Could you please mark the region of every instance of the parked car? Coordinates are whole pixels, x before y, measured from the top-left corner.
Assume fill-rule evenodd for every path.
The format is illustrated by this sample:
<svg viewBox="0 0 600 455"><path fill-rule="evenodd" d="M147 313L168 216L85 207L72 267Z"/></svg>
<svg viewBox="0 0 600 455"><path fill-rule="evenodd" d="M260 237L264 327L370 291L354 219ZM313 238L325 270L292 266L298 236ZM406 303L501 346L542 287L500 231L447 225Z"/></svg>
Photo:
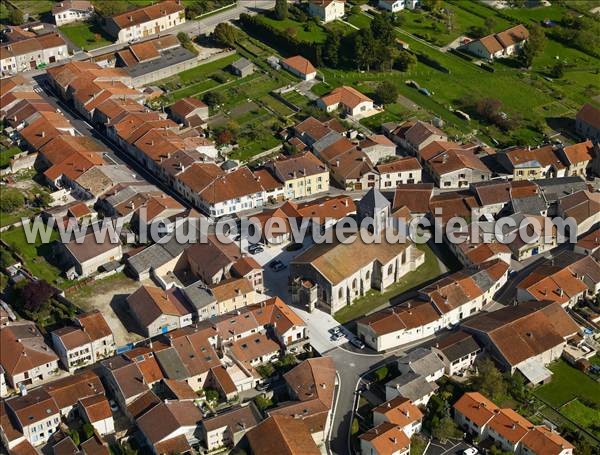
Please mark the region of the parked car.
<svg viewBox="0 0 600 455"><path fill-rule="evenodd" d="M258 391L266 391L269 389L270 385L270 383L258 383L255 388Z"/></svg>
<svg viewBox="0 0 600 455"><path fill-rule="evenodd" d="M113 412L117 411L119 408L115 400L110 400L109 402L110 408Z"/></svg>
<svg viewBox="0 0 600 455"><path fill-rule="evenodd" d="M261 245L257 244L251 244L248 248L248 252L253 255L264 251L264 249Z"/></svg>
<svg viewBox="0 0 600 455"><path fill-rule="evenodd" d="M365 346L364 342L357 338L352 338L350 341L351 344L356 347L360 349L363 349Z"/></svg>
<svg viewBox="0 0 600 455"><path fill-rule="evenodd" d="M287 267L284 263L280 262L279 262L273 266L272 269L276 272L278 272L285 269Z"/></svg>
<svg viewBox="0 0 600 455"><path fill-rule="evenodd" d="M272 269L274 269L277 265L281 263L281 261L276 259L277 260L274 260L269 263L269 267Z"/></svg>
<svg viewBox="0 0 600 455"><path fill-rule="evenodd" d="M467 449L466 448L463 452L462 451L463 455L474 455L478 454L478 450L476 448L472 447L471 447Z"/></svg>

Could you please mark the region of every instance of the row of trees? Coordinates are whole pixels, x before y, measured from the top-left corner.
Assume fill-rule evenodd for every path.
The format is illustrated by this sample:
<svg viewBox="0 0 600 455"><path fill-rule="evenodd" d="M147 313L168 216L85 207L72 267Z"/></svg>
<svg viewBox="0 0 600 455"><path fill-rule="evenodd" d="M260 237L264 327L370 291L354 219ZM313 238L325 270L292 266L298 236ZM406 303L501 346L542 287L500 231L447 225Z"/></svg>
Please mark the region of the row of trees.
<svg viewBox="0 0 600 455"><path fill-rule="evenodd" d="M240 18L240 22L245 28L249 32L288 54L301 54L310 60L317 66L327 65L331 68L369 70L389 70L393 68L404 71L416 63L416 58L412 53L399 49L397 45L392 14L376 14L368 29L363 29L347 34L343 34L337 30L326 30L327 37L324 43L316 43L299 40L295 35L279 29L266 22L259 16L250 16L243 13ZM215 38L224 43L230 43L234 38L227 30L215 30Z"/></svg>

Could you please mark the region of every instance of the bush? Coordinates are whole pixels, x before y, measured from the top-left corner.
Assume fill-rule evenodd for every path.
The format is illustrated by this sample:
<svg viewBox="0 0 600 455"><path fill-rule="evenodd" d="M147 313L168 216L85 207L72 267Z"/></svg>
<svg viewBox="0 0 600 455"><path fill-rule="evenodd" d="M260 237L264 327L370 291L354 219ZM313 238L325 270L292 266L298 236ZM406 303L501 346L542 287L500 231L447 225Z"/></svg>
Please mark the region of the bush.
<svg viewBox="0 0 600 455"><path fill-rule="evenodd" d="M13 188L7 188L0 191L0 211L5 213L9 213L17 210L23 207L25 203L25 199L23 195L20 191Z"/></svg>
<svg viewBox="0 0 600 455"><path fill-rule="evenodd" d="M380 382L386 379L389 373L389 369L385 366L383 366L376 370L375 370L374 374L376 378L376 380Z"/></svg>
<svg viewBox="0 0 600 455"><path fill-rule="evenodd" d="M263 394L259 395L258 395L254 398L254 402L258 409L263 412L268 409L272 407L274 404L272 400L268 398Z"/></svg>
<svg viewBox="0 0 600 455"><path fill-rule="evenodd" d="M415 55L417 56L418 61L431 67L447 74L450 74L450 69L447 68L433 58L425 54L419 53Z"/></svg>
<svg viewBox="0 0 600 455"><path fill-rule="evenodd" d="M377 101L381 104L390 104L396 102L399 93L398 89L396 85L390 81L383 81L377 88L375 93Z"/></svg>

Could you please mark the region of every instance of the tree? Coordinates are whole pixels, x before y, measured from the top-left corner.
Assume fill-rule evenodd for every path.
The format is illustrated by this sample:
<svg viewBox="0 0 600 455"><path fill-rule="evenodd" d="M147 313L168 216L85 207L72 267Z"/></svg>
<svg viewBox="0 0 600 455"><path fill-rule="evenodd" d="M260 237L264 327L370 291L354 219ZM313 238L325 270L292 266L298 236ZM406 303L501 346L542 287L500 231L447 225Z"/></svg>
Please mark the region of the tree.
<svg viewBox="0 0 600 455"><path fill-rule="evenodd" d="M385 81L378 85L375 93L377 99L380 104L389 104L394 103L397 99L399 94L398 89L396 85L390 81Z"/></svg>
<svg viewBox="0 0 600 455"><path fill-rule="evenodd" d="M77 430L75 429L73 429L69 431L69 435L73 441L75 445L79 445L80 443L80 436Z"/></svg>
<svg viewBox="0 0 600 455"><path fill-rule="evenodd" d="M334 68L338 66L339 61L339 57L341 42L341 34L336 30L328 32L326 40L324 44L324 52L323 57L327 65Z"/></svg>
<svg viewBox="0 0 600 455"><path fill-rule="evenodd" d="M214 108L224 103L225 99L223 94L219 92L209 92L203 96L203 100L209 107Z"/></svg>
<svg viewBox="0 0 600 455"><path fill-rule="evenodd" d="M376 40L382 42L386 45L388 45L395 42L395 36L394 25L393 27L391 16L386 13L381 14L376 14L371 22L370 27L373 37Z"/></svg>
<svg viewBox="0 0 600 455"><path fill-rule="evenodd" d="M441 0L421 0L421 4L423 8L429 11L436 11L440 9L442 4Z"/></svg>
<svg viewBox="0 0 600 455"><path fill-rule="evenodd" d="M215 403L219 401L220 395L218 391L214 389L208 388L206 389L205 390L205 397L206 401L212 402Z"/></svg>
<svg viewBox="0 0 600 455"><path fill-rule="evenodd" d="M50 193L44 191L38 194L37 194L33 202L35 206L40 207L46 207L50 205L53 201L53 198Z"/></svg>
<svg viewBox="0 0 600 455"><path fill-rule="evenodd" d="M25 21L22 11L20 9L12 7L6 7L9 9L8 18L7 17L8 21L11 25L20 25L24 23Z"/></svg>
<svg viewBox="0 0 600 455"><path fill-rule="evenodd" d="M94 427L89 423L85 423L82 427L83 435L84 433L85 440L87 440L93 436L94 434Z"/></svg>
<svg viewBox="0 0 600 455"><path fill-rule="evenodd" d="M521 54L521 60L524 66L529 67L532 65L534 58L543 52L547 39L543 30L539 25L533 24L529 28L529 37L522 49Z"/></svg>
<svg viewBox="0 0 600 455"><path fill-rule="evenodd" d="M20 291L20 298L21 304L25 310L34 313L47 304L55 293L55 289L44 280L39 280L37 281L31 281L24 285L24 286Z"/></svg>
<svg viewBox="0 0 600 455"><path fill-rule="evenodd" d="M284 20L288 18L289 13L287 0L276 0L275 5L274 11L274 15L277 20Z"/></svg>
<svg viewBox="0 0 600 455"><path fill-rule="evenodd" d="M0 250L0 268L4 268L8 267L12 265L16 262L10 251L7 250L3 248L1 249Z"/></svg>
<svg viewBox="0 0 600 455"><path fill-rule="evenodd" d="M557 60L555 64L553 66L550 73L553 78L559 79L563 77L564 75L566 65L565 64L563 60Z"/></svg>
<svg viewBox="0 0 600 455"><path fill-rule="evenodd" d="M459 434L459 430L456 424L452 418L448 414L435 423L432 427L431 431L433 437L443 442L451 438L457 437Z"/></svg>
<svg viewBox="0 0 600 455"><path fill-rule="evenodd" d="M215 140L217 144L218 145L223 145L232 144L234 141L234 136L231 131L230 131L226 129L221 131L217 134Z"/></svg>
<svg viewBox="0 0 600 455"><path fill-rule="evenodd" d="M273 406L274 402L263 394L259 395L257 395L254 399L254 401L258 409L263 412Z"/></svg>
<svg viewBox="0 0 600 455"><path fill-rule="evenodd" d="M217 25L212 35L213 39L223 46L233 47L239 38L239 32L237 28L226 22L222 22Z"/></svg>
<svg viewBox="0 0 600 455"><path fill-rule="evenodd" d="M354 34L354 48L355 58L358 68L365 68L369 71L372 64L375 63L376 57L373 51L375 47L376 43L370 28L361 33Z"/></svg>
<svg viewBox="0 0 600 455"><path fill-rule="evenodd" d="M405 72L409 70L413 66L417 63L417 59L415 55L411 53L406 51L401 51L403 52L399 52L395 59L394 66L397 70Z"/></svg>
<svg viewBox="0 0 600 455"><path fill-rule="evenodd" d="M472 377L470 385L472 389L481 393L491 399L496 400L506 393L506 384L505 384L501 373L496 367L493 361L488 358L484 358L477 366L478 370L476 375Z"/></svg>
<svg viewBox="0 0 600 455"><path fill-rule="evenodd" d="M20 191L13 188L7 188L0 191L0 211L5 213L9 213L19 209L23 207L25 203L25 199L23 194Z"/></svg>

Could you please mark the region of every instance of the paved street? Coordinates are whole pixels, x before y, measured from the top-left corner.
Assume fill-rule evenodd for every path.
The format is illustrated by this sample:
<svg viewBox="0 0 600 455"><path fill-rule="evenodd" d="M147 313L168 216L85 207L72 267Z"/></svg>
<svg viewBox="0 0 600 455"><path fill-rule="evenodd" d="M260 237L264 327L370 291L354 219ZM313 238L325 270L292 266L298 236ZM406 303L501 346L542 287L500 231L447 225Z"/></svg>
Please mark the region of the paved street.
<svg viewBox="0 0 600 455"><path fill-rule="evenodd" d="M188 21L178 26L172 28L161 35L170 34L176 34L180 32L185 32L192 36L211 33L219 23L226 22L238 19L241 13L253 14L265 10L274 8L275 0L238 0L237 5L233 8L196 20ZM92 57L104 54L118 51L128 46L128 43L117 43L95 49L88 52L80 50L74 53L70 60L86 60ZM43 69L29 71L21 73L24 76L31 78L45 74L47 68L64 64L65 60L52 64ZM147 36L147 39L160 36L160 34Z"/></svg>

